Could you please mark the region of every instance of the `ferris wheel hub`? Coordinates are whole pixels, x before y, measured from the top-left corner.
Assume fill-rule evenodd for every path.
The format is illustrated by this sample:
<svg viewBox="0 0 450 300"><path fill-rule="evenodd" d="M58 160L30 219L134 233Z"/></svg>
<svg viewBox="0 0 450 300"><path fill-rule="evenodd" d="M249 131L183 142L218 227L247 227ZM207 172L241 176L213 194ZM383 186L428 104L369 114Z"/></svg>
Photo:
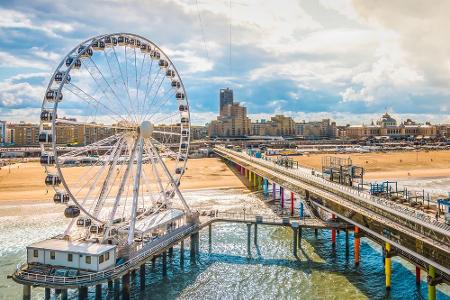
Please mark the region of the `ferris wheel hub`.
<svg viewBox="0 0 450 300"><path fill-rule="evenodd" d="M152 123L148 121L143 121L140 126L139 129L140 135L144 138L149 138L152 136L154 127Z"/></svg>

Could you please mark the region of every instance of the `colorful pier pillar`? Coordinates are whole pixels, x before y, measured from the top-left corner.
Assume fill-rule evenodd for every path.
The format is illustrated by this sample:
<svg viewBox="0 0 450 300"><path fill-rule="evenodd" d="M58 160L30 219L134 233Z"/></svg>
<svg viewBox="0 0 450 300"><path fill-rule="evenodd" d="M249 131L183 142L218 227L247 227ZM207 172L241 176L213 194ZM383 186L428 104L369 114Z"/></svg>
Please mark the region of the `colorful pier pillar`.
<svg viewBox="0 0 450 300"><path fill-rule="evenodd" d="M281 208L284 208L284 188L280 186L280 190L281 202Z"/></svg>
<svg viewBox="0 0 450 300"><path fill-rule="evenodd" d="M291 216L295 215L294 214L294 192L291 192L291 201L290 205L291 211Z"/></svg>
<svg viewBox="0 0 450 300"><path fill-rule="evenodd" d="M391 257L390 253L391 249L391 245L390 244L386 242L385 247L386 254L385 257L385 272L386 290L390 290L391 286Z"/></svg>
<svg viewBox="0 0 450 300"><path fill-rule="evenodd" d="M434 280L436 275L435 271L435 267L430 265L428 271L429 278L428 289L428 300L435 300L436 298L436 287L434 282L432 281Z"/></svg>
<svg viewBox="0 0 450 300"><path fill-rule="evenodd" d="M255 173L253 173L253 186L257 188L257 176L259 176Z"/></svg>
<svg viewBox="0 0 450 300"><path fill-rule="evenodd" d="M421 275L421 271L420 267L416 266L416 285L420 285L421 277L420 279Z"/></svg>
<svg viewBox="0 0 450 300"><path fill-rule="evenodd" d="M268 194L268 179L266 178L263 179L263 183L264 195L267 196Z"/></svg>
<svg viewBox="0 0 450 300"><path fill-rule="evenodd" d="M304 216L304 209L303 202L300 202L300 212L299 212L301 220Z"/></svg>
<svg viewBox="0 0 450 300"><path fill-rule="evenodd" d="M355 225L354 232L354 262L356 266L359 265L360 251L360 245L359 228L356 226Z"/></svg>
<svg viewBox="0 0 450 300"><path fill-rule="evenodd" d="M336 242L336 230L334 227L332 230L332 245L335 246ZM335 219L335 214L332 214L332 220L334 223Z"/></svg>
<svg viewBox="0 0 450 300"><path fill-rule="evenodd" d="M276 185L274 181L272 184L272 197L274 201L276 198Z"/></svg>

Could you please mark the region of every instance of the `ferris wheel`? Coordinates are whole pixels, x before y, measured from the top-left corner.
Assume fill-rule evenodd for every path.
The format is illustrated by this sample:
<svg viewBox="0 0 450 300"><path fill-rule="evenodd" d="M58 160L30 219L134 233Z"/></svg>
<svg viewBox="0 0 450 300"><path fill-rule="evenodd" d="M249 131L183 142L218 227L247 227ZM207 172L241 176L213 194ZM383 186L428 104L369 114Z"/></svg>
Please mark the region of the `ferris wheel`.
<svg viewBox="0 0 450 300"><path fill-rule="evenodd" d="M187 213L191 212L178 187L182 176L185 172L190 140L190 111L185 89L179 73L167 55L153 42L139 35L127 33L116 33L97 36L86 40L71 50L58 65L50 80L43 100L40 118L39 140L41 147L41 162L45 167L46 173L45 184L54 188L55 193L53 199L55 203L66 205L64 215L71 219L65 235L77 232L86 236L100 236L107 238L117 232L116 227L126 224L129 229L128 244L132 242L136 220L172 207L176 197L180 200L180 207Z"/></svg>

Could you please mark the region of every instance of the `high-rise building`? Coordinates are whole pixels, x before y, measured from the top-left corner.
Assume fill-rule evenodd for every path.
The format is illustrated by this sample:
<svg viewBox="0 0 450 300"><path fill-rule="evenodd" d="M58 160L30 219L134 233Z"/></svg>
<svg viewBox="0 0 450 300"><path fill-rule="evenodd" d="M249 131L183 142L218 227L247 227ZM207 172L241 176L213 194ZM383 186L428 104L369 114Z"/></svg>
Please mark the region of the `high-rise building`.
<svg viewBox="0 0 450 300"><path fill-rule="evenodd" d="M222 116L223 114L223 110L226 105L232 105L233 103L233 90L228 88L224 88L226 89L220 89L220 100L219 115Z"/></svg>
<svg viewBox="0 0 450 300"><path fill-rule="evenodd" d="M6 121L0 121L0 145L4 145L6 142Z"/></svg>

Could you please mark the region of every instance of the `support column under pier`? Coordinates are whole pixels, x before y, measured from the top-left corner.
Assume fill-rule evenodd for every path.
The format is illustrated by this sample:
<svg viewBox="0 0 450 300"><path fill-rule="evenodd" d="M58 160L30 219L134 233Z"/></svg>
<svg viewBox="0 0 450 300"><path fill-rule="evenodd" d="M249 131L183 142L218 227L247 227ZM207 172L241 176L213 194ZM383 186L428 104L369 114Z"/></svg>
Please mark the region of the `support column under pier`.
<svg viewBox="0 0 450 300"><path fill-rule="evenodd" d="M88 298L88 287L83 286L85 287L80 287L78 290L78 296L79 300L87 300ZM128 299L127 297L126 299Z"/></svg>
<svg viewBox="0 0 450 300"><path fill-rule="evenodd" d="M119 278L115 278L117 279L114 279L114 299L119 299L120 297L120 282Z"/></svg>
<svg viewBox="0 0 450 300"><path fill-rule="evenodd" d="M251 255L251 228L252 224L251 223L247 223L247 254L249 258Z"/></svg>
<svg viewBox="0 0 450 300"><path fill-rule="evenodd" d="M258 228L258 227L256 223L254 225L254 242L255 246L257 245L258 231L257 232Z"/></svg>
<svg viewBox="0 0 450 300"><path fill-rule="evenodd" d="M162 276L165 277L167 276L167 253L168 252L164 251L162 253Z"/></svg>
<svg viewBox="0 0 450 300"><path fill-rule="evenodd" d="M51 295L51 291L50 288L45 288L44 294L44 298L45 300L49 300Z"/></svg>
<svg viewBox="0 0 450 300"><path fill-rule="evenodd" d="M31 286L29 285L23 285L23 300L30 300L31 298Z"/></svg>
<svg viewBox="0 0 450 300"><path fill-rule="evenodd" d="M272 186L272 199L275 200L276 198L276 185L273 181Z"/></svg>
<svg viewBox="0 0 450 300"><path fill-rule="evenodd" d="M183 265L184 263L184 240L181 240L180 245L180 265Z"/></svg>
<svg viewBox="0 0 450 300"><path fill-rule="evenodd" d="M131 274L127 273L122 276L122 299L129 299L130 295L130 275Z"/></svg>
<svg viewBox="0 0 450 300"><path fill-rule="evenodd" d="M195 261L196 260L196 256L198 252L199 246L199 233L197 232L195 233L193 233L190 237L190 255L191 261Z"/></svg>
<svg viewBox="0 0 450 300"><path fill-rule="evenodd" d="M302 227L299 227L298 232L298 246L299 250L301 248L302 232Z"/></svg>
<svg viewBox="0 0 450 300"><path fill-rule="evenodd" d="M145 288L145 282L146 268L145 261L140 267L140 273L139 271L140 281L140 286L141 290L144 290Z"/></svg>
<svg viewBox="0 0 450 300"><path fill-rule="evenodd" d="M391 257L390 253L391 249L391 245L390 244L386 242L385 247L385 274L386 290L390 290L391 286Z"/></svg>
<svg viewBox="0 0 450 300"><path fill-rule="evenodd" d="M435 279L436 275L435 271L435 267L430 265L428 269L428 277L429 275L428 282L428 300L436 300L436 287L434 282L432 281Z"/></svg>
<svg viewBox="0 0 450 300"><path fill-rule="evenodd" d="M68 290L66 289L62 289L61 292L61 300L67 300L68 298Z"/></svg>
<svg viewBox="0 0 450 300"><path fill-rule="evenodd" d="M418 285L419 287L421 280L421 271L420 267L416 266L416 285Z"/></svg>
<svg viewBox="0 0 450 300"><path fill-rule="evenodd" d="M208 227L208 238L209 252L213 251L212 250L212 224L209 224Z"/></svg>
<svg viewBox="0 0 450 300"><path fill-rule="evenodd" d="M359 265L360 253L360 241L359 232L359 228L355 226L354 231L354 262L357 267Z"/></svg>
<svg viewBox="0 0 450 300"><path fill-rule="evenodd" d="M97 284L95 290L95 296L96 300L101 300L102 298L102 286L101 284Z"/></svg>
<svg viewBox="0 0 450 300"><path fill-rule="evenodd" d="M294 192L291 192L291 201L290 205L291 211L291 216L295 215L294 214Z"/></svg>
<svg viewBox="0 0 450 300"><path fill-rule="evenodd" d="M293 234L293 254L296 258L298 255L297 251L298 249L298 223L294 223L292 224Z"/></svg>
<svg viewBox="0 0 450 300"><path fill-rule="evenodd" d="M280 186L280 191L281 203L281 207L283 210L284 206L284 188Z"/></svg>
<svg viewBox="0 0 450 300"><path fill-rule="evenodd" d="M335 247L336 243L336 229L334 228L332 228L332 246ZM335 214L332 214L332 220L334 223L335 219Z"/></svg>

